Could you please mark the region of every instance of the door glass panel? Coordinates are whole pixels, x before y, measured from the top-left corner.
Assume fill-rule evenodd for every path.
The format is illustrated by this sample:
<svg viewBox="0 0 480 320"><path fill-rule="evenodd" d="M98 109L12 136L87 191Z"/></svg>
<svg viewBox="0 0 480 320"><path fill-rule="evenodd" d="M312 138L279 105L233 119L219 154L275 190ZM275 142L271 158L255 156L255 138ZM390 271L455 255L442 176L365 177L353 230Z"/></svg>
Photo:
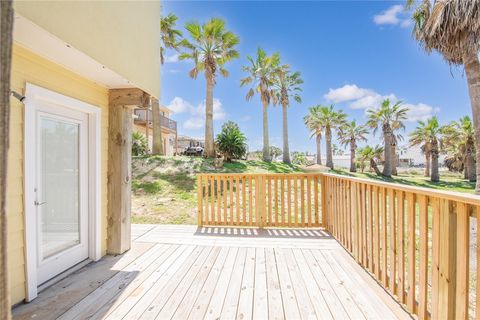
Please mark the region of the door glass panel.
<svg viewBox="0 0 480 320"><path fill-rule="evenodd" d="M40 180L39 193L40 211L41 249L40 256L44 259L80 243L80 236L79 219L80 215L79 156L79 148L80 128L79 124L48 118L41 118L40 125L41 145L40 156Z"/></svg>

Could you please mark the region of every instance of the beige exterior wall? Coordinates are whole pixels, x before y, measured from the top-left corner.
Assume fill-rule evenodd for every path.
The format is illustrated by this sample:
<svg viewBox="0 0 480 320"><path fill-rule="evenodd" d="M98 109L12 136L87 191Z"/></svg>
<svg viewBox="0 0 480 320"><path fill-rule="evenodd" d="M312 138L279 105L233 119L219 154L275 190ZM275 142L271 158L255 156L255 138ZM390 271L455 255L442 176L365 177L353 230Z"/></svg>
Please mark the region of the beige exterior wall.
<svg viewBox="0 0 480 320"><path fill-rule="evenodd" d="M170 131L170 130L163 128L162 129L162 138L164 143L165 151L165 155L169 156L173 156L175 152L175 138L176 138L175 134ZM134 124L134 126L133 130L141 133L146 136L146 129L145 125L138 124ZM152 135L152 131L150 128L149 133L149 137L148 141L150 150L152 149L153 139ZM173 145L169 142L173 140Z"/></svg>
<svg viewBox="0 0 480 320"><path fill-rule="evenodd" d="M14 46L12 70L12 90L24 93L25 85L28 82L102 108L101 131L101 149L102 175L101 179L102 191L101 203L102 217L102 255L106 254L107 206L107 191L108 131L108 90L57 65L19 46ZM26 291L25 262L24 207L23 203L24 187L23 183L24 179L23 163L24 159L23 145L24 129L23 125L24 119L24 105L12 97L11 102L10 147L8 160L9 164L7 183L8 245L9 273L12 303L18 303L25 298Z"/></svg>
<svg viewBox="0 0 480 320"><path fill-rule="evenodd" d="M160 38L159 34L160 8L160 1L15 1L14 5L17 12L44 29L130 81L135 86L160 99Z"/></svg>

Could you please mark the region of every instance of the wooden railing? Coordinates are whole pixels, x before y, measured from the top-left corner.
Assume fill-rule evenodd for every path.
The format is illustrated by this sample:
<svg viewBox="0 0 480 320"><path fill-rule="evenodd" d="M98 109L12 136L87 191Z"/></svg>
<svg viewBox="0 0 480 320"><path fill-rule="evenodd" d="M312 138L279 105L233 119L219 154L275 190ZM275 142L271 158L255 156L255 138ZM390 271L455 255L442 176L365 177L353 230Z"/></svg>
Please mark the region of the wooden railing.
<svg viewBox="0 0 480 320"><path fill-rule="evenodd" d="M407 310L421 319L480 319L480 297L477 280L480 275L478 253L476 257L476 272L470 271L470 240L476 241L477 254L480 246L480 242L476 233L469 230L480 230L479 216L480 198L476 196L374 181L329 174L322 174L323 208L326 228L379 283L406 306Z"/></svg>
<svg viewBox="0 0 480 320"><path fill-rule="evenodd" d="M319 198L319 184L320 174L201 174L197 176L198 205L198 225L248 226L265 227L320 227L321 221Z"/></svg>
<svg viewBox="0 0 480 320"><path fill-rule="evenodd" d="M480 293L476 282L480 275L480 241L476 230L480 230L480 197L477 196L350 177L326 173L316 174L202 174L198 176L198 225L248 226L267 227L325 227L355 259L362 266L412 314L417 315L419 319L480 319Z"/></svg>

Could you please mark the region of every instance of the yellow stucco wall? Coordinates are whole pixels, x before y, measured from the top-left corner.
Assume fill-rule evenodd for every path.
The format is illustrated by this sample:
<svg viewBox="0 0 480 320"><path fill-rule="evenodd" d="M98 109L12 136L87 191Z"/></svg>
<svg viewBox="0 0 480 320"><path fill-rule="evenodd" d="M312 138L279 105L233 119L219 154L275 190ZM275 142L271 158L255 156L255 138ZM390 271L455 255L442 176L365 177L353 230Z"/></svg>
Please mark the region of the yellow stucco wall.
<svg viewBox="0 0 480 320"><path fill-rule="evenodd" d="M102 190L101 208L102 212L102 255L106 253L107 203L107 180L108 142L107 138L108 130L108 90L59 66L15 44L13 52L12 73L12 90L23 93L27 82L31 83L102 108L101 130ZM8 241L9 276L11 291L12 304L20 302L25 298L25 267L24 216L23 193L24 189L23 164L24 158L23 145L24 127L23 129L24 107L18 100L11 98L11 104L9 164L7 186Z"/></svg>
<svg viewBox="0 0 480 320"><path fill-rule="evenodd" d="M137 87L158 98L160 94L160 1L140 1L14 1L14 7L17 12L52 34L63 40L120 75L127 79Z"/></svg>

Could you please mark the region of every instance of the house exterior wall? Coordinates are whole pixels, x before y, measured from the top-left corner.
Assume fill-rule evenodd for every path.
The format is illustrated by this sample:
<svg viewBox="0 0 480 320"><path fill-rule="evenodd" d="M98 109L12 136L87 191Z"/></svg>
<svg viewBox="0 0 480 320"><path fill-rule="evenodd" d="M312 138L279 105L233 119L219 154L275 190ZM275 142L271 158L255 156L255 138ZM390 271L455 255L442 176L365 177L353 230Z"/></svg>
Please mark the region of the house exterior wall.
<svg viewBox="0 0 480 320"><path fill-rule="evenodd" d="M85 102L101 108L101 199L102 223L101 227L102 233L102 255L106 254L107 226L107 191L108 131L108 89L77 75L54 63L49 61L15 44L13 50L12 73L11 85L13 90L23 94L26 82L34 84L59 93ZM11 298L13 304L20 302L26 297L25 236L24 232L25 228L24 224L25 214L23 196L24 198L24 171L23 167L24 159L24 105L16 99L12 98L11 103L9 164L7 180L8 248L9 275Z"/></svg>
<svg viewBox="0 0 480 320"><path fill-rule="evenodd" d="M171 132L171 131L164 128L162 128L162 138L166 144L164 142L165 154L165 155L169 156L173 156L175 152L175 134ZM141 124L134 124L133 130L142 133L145 137L146 133L146 126ZM149 137L148 142L150 150L152 149L153 142L152 129L150 129L149 132Z"/></svg>
<svg viewBox="0 0 480 320"><path fill-rule="evenodd" d="M15 1L14 7L17 12L50 33L64 41L130 81L135 86L156 97L160 98L160 10L160 1ZM140 52L143 58L137 57Z"/></svg>

